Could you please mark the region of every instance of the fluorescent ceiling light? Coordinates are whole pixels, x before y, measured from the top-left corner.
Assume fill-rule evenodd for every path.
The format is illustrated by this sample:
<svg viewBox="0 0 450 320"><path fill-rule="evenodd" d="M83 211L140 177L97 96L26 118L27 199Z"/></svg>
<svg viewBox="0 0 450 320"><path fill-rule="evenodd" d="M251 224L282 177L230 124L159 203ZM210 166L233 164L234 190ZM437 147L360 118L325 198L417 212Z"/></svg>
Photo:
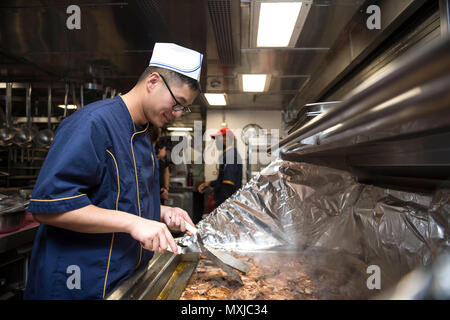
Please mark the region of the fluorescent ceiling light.
<svg viewBox="0 0 450 320"><path fill-rule="evenodd" d="M69 105L68 103L67 107L68 111L69 109L72 110L77 109L77 106L75 105ZM60 108L65 109L66 107L66 105L62 104L57 106Z"/></svg>
<svg viewBox="0 0 450 320"><path fill-rule="evenodd" d="M246 92L263 92L265 88L267 75L265 74L244 74L242 75L243 87L243 91Z"/></svg>
<svg viewBox="0 0 450 320"><path fill-rule="evenodd" d="M262 2L260 6L260 10L257 39L257 47L287 47L289 44L302 6L302 2L280 2L274 3L266 2Z"/></svg>
<svg viewBox="0 0 450 320"><path fill-rule="evenodd" d="M167 130L170 131L193 131L193 128L187 127L168 127Z"/></svg>
<svg viewBox="0 0 450 320"><path fill-rule="evenodd" d="M225 98L225 94L220 93L204 93L205 97L210 105L227 105L226 99Z"/></svg>

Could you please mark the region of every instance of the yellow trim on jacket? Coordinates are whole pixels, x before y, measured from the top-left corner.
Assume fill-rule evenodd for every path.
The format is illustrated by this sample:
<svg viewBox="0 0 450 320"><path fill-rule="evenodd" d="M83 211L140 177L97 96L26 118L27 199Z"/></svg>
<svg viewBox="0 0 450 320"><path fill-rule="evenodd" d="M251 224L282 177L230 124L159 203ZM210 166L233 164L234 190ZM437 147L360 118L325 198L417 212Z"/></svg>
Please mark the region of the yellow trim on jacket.
<svg viewBox="0 0 450 320"><path fill-rule="evenodd" d="M106 272L105 277L103 292L102 297L103 298L105 297L107 281L109 270L112 251L114 241L115 233L112 233L111 243L110 247L108 260ZM113 154L108 150L106 150L111 156L114 162L116 169L117 183L118 191L116 201L116 211L118 211L118 205L120 193L120 185L119 172L117 162Z"/></svg>
<svg viewBox="0 0 450 320"><path fill-rule="evenodd" d="M56 199L51 199L47 200L43 199L30 199L30 201L45 202L53 202L58 201L71 199L83 196L86 196L86 194L82 194L78 195L69 197L60 198Z"/></svg>
<svg viewBox="0 0 450 320"><path fill-rule="evenodd" d="M229 184L235 186L235 183L229 180L223 180L222 183Z"/></svg>
<svg viewBox="0 0 450 320"><path fill-rule="evenodd" d="M138 205L139 217L141 217L141 213L139 195L139 187L137 173L137 169L136 164L133 147L133 139L136 134L139 134L144 132L148 129L149 125L147 122L147 125L145 129L144 130L133 133L132 137L131 138L130 145L132 153L133 160L134 166L136 183L137 197ZM137 264L135 268L138 268L140 264L142 256L142 245L140 245L140 250L139 259Z"/></svg>

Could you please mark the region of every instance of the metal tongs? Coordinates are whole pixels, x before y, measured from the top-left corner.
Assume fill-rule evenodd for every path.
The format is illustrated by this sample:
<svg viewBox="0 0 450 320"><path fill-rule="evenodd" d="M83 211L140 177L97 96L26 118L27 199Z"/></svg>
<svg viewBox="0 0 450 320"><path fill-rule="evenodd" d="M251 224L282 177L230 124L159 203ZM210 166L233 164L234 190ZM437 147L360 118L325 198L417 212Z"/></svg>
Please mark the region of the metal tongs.
<svg viewBox="0 0 450 320"><path fill-rule="evenodd" d="M250 268L246 263L234 257L227 253L215 250L211 248L206 248L200 235L197 228L193 226L186 222L185 225L187 230L193 234L196 239L196 242L202 253L204 254L219 267L229 275L231 279L243 285L240 275L233 269L236 269L244 273L248 272ZM195 251L190 246L186 247L182 247L177 245L179 254L186 254ZM169 246L168 251L172 251Z"/></svg>

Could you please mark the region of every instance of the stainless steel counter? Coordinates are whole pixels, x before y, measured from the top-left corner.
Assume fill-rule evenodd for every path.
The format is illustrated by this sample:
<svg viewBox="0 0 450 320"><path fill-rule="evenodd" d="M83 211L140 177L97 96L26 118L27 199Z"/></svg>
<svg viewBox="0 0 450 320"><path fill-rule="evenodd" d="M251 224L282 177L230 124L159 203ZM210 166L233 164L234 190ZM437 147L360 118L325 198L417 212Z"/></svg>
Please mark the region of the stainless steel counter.
<svg viewBox="0 0 450 320"><path fill-rule="evenodd" d="M142 267L135 272L130 278L126 280L107 296L106 300L177 300L181 295L189 279L196 267L199 259L197 253L192 253L181 255L175 255L169 252L165 252L161 254L156 253L148 265Z"/></svg>

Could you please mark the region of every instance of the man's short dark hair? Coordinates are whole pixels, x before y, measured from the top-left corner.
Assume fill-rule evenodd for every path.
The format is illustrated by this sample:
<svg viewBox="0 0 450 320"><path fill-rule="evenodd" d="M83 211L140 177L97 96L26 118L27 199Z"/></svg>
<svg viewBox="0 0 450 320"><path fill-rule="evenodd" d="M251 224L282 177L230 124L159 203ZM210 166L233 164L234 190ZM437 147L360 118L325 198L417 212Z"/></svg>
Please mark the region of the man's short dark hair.
<svg viewBox="0 0 450 320"><path fill-rule="evenodd" d="M157 142L160 137L161 133L159 128L153 125L151 125L148 131L148 132L150 139L151 143L154 144Z"/></svg>
<svg viewBox="0 0 450 320"><path fill-rule="evenodd" d="M180 87L184 84L187 84L191 90L196 91L200 90L199 82L194 79L184 75L168 69L152 66L148 66L141 75L138 80L138 83L145 80L151 73L156 72L162 75L169 84L173 84L176 86Z"/></svg>
<svg viewBox="0 0 450 320"><path fill-rule="evenodd" d="M168 152L171 148L171 142L169 138L170 137L164 136L166 137L162 137L156 142L155 147L156 154L158 154L159 150L163 149L165 147Z"/></svg>

